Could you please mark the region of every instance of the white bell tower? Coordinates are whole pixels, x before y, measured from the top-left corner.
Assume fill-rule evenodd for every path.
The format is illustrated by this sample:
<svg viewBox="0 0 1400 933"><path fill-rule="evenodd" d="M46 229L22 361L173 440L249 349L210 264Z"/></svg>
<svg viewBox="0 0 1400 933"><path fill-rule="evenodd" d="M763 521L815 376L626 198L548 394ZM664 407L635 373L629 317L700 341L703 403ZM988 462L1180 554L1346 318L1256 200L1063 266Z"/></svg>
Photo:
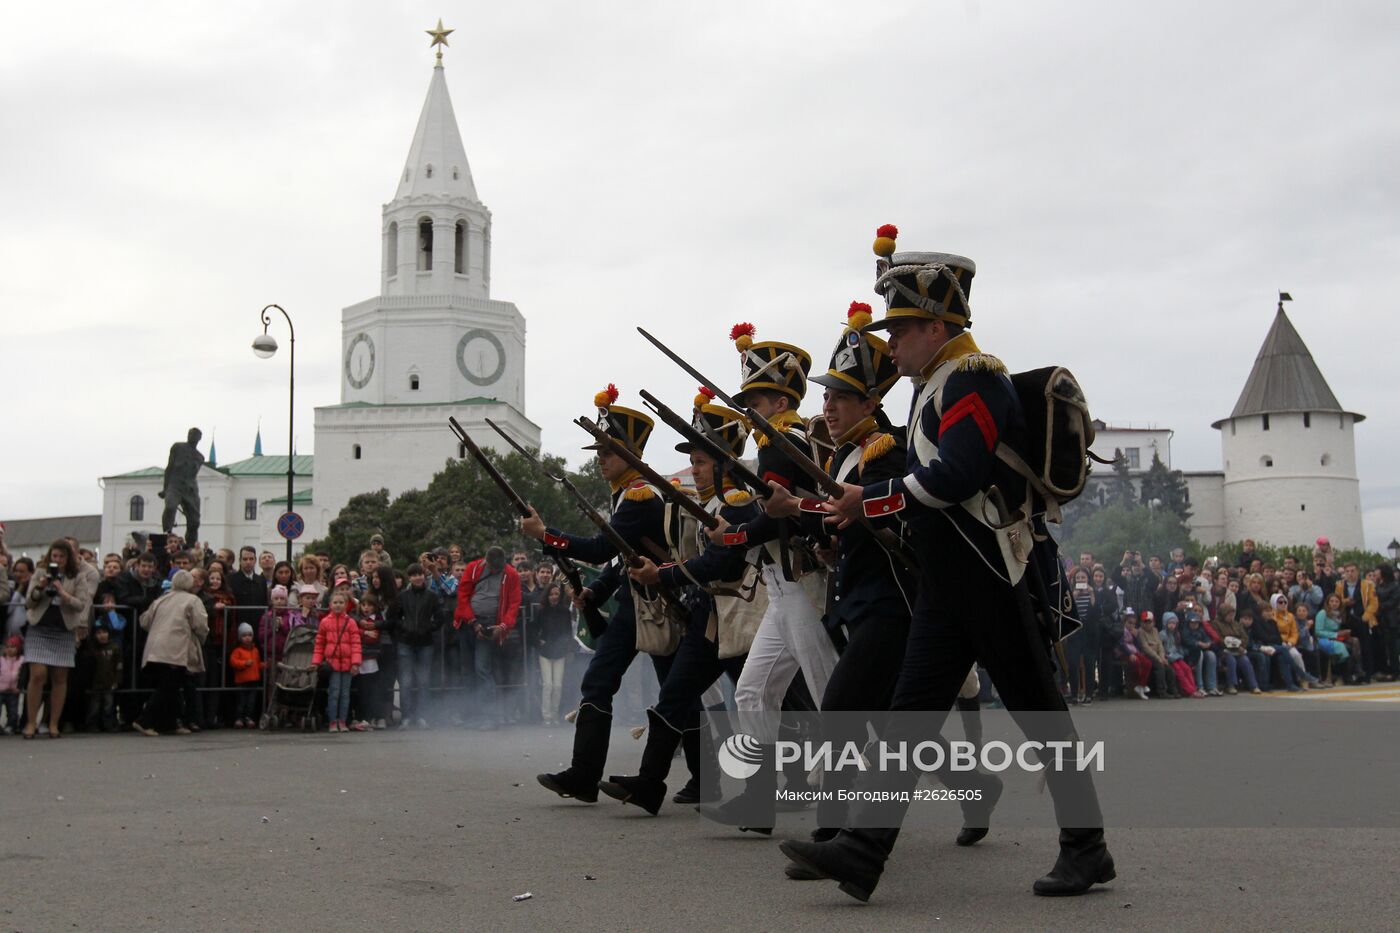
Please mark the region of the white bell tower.
<svg viewBox="0 0 1400 933"><path fill-rule="evenodd" d="M447 87L441 49L452 31L439 24L428 32L438 50L424 105L392 200L382 207L380 295L342 310L341 403L316 409L314 506L332 519L351 496L385 487L393 494L426 485L460 449L446 423L454 415L480 445L494 448L504 443L483 421L488 417L529 447L539 445L539 428L525 417L524 378L526 319L512 303L491 299L491 213L478 196Z"/></svg>

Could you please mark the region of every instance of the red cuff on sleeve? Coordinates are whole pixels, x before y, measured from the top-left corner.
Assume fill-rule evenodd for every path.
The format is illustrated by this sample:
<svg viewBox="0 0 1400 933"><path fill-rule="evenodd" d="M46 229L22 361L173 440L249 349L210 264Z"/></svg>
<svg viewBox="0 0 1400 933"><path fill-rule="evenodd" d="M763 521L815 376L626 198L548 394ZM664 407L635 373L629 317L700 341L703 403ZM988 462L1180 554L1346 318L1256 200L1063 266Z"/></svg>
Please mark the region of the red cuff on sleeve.
<svg viewBox="0 0 1400 933"><path fill-rule="evenodd" d="M556 550L566 550L569 544L568 539L546 532L543 541L544 546Z"/></svg>
<svg viewBox="0 0 1400 933"><path fill-rule="evenodd" d="M867 518L876 518L902 511L905 507L905 498L903 493L895 493L885 497L869 499L863 502L864 513Z"/></svg>
<svg viewBox="0 0 1400 933"><path fill-rule="evenodd" d="M788 478L772 471L766 471L761 478L766 482L771 481L776 483L785 489L791 489L791 483Z"/></svg>
<svg viewBox="0 0 1400 933"><path fill-rule="evenodd" d="M823 501L813 498L802 498L799 505L800 511L811 513L823 513L821 506Z"/></svg>
<svg viewBox="0 0 1400 933"><path fill-rule="evenodd" d="M724 546L740 546L747 543L747 533L741 530L736 532L728 532L724 534L723 539Z"/></svg>

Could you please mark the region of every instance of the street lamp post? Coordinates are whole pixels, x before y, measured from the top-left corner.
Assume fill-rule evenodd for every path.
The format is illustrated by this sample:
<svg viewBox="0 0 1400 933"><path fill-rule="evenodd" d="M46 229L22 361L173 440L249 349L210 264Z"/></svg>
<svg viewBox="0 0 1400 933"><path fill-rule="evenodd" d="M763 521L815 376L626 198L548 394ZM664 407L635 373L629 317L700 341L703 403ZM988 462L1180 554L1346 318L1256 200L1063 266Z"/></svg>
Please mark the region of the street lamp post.
<svg viewBox="0 0 1400 933"><path fill-rule="evenodd" d="M293 512L294 456L294 377L295 355L295 334L290 315L278 304L269 304L262 309L259 316L264 327L263 333L255 338L251 345L256 356L265 359L270 358L276 353L278 346L277 342L268 332L271 320L269 310L274 308L282 314L288 325L290 337L289 350L289 430L287 478L286 513ZM286 559L289 564L292 560L293 542L291 538L286 538Z"/></svg>
<svg viewBox="0 0 1400 933"><path fill-rule="evenodd" d="M1400 541L1393 537L1391 542L1387 546L1388 552L1393 564L1400 570Z"/></svg>

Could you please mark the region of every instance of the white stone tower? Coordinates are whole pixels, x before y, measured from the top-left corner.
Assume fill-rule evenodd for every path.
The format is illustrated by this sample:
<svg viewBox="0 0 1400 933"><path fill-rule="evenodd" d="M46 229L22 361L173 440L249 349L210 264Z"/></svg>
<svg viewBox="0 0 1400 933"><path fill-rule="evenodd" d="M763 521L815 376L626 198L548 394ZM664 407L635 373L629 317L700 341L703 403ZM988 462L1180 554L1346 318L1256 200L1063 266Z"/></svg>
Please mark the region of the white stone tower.
<svg viewBox="0 0 1400 933"><path fill-rule="evenodd" d="M450 458L464 455L446 424L453 415L481 446L503 446L483 419L490 418L527 446L539 446L539 428L524 416L525 319L512 303L491 299L491 213L478 197L452 106L439 50L426 97L393 200L382 207L382 259L380 295L342 310L341 404L316 408L314 503L329 522L352 495L387 487L392 495L426 485ZM446 45L446 33L439 22L433 45Z"/></svg>
<svg viewBox="0 0 1400 933"><path fill-rule="evenodd" d="M1365 416L1342 408L1282 307L1286 296L1281 296L1276 316L1231 415L1212 425L1221 431L1224 463L1223 499L1226 540L1249 538L1275 545L1305 545L1325 534L1337 548L1363 547L1364 541L1353 428Z"/></svg>

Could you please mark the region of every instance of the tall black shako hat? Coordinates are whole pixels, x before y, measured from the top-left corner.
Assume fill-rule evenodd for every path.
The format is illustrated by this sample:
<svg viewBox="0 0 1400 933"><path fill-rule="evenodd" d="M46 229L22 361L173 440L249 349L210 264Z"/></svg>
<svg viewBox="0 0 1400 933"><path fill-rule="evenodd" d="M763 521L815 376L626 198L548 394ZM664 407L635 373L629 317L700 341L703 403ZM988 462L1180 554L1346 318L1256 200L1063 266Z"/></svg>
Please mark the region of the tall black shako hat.
<svg viewBox="0 0 1400 933"><path fill-rule="evenodd" d="M753 338L757 329L750 323L739 323L730 330L730 337L741 355L741 385L734 398L742 405L748 405L743 395L750 390L763 389L775 391L792 397L794 410L805 395L811 358L807 352L795 346L775 341L755 342Z"/></svg>
<svg viewBox="0 0 1400 933"><path fill-rule="evenodd" d="M637 456L642 456L647 441L654 427L654 420L643 412L616 405L620 392L614 384L610 384L595 395L594 402L598 410L597 425L623 444ZM601 448L601 441L582 448L586 450L597 450Z"/></svg>
<svg viewBox="0 0 1400 933"><path fill-rule="evenodd" d="M875 291L886 299L886 317L867 326L867 330L886 329L893 321L903 319L942 320L965 327L971 327L969 294L976 267L972 260L955 254L936 252L895 252L898 230L893 224L878 227L873 249L877 257Z"/></svg>
<svg viewBox="0 0 1400 933"><path fill-rule="evenodd" d="M872 324L871 306L865 303L852 301L848 310L846 326L833 352L827 373L812 377L811 381L829 388L856 393L866 398L882 400L884 395L899 378L897 368L890 358L887 343L880 337L863 331Z"/></svg>
<svg viewBox="0 0 1400 933"><path fill-rule="evenodd" d="M750 429L747 420L741 413L714 403L715 393L703 385L694 399L692 425L695 429L718 447L737 458L742 457ZM687 441L683 441L674 448L679 452L689 454L695 447Z"/></svg>

